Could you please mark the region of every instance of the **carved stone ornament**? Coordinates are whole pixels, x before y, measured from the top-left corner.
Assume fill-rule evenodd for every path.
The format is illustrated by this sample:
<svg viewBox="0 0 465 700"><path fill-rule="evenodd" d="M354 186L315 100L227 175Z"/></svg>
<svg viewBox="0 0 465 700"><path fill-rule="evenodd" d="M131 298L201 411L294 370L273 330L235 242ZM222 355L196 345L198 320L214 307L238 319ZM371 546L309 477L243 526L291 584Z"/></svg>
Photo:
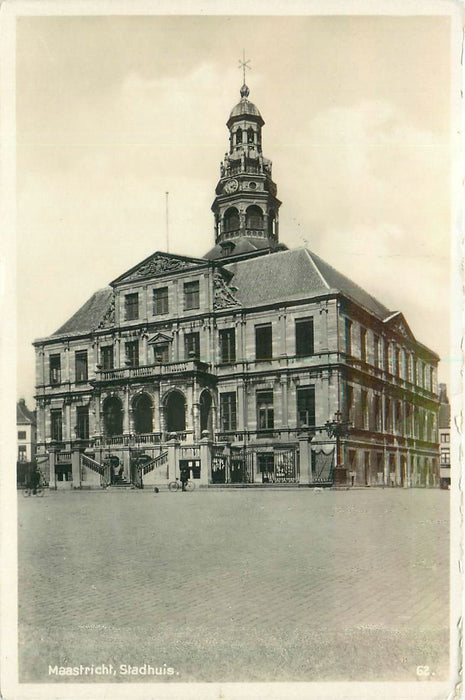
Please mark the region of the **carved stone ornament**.
<svg viewBox="0 0 465 700"><path fill-rule="evenodd" d="M115 321L115 297L114 294L102 319L99 324L98 328L108 327L114 325Z"/></svg>
<svg viewBox="0 0 465 700"><path fill-rule="evenodd" d="M162 255L156 255L141 265L129 275L123 279L124 281L128 281L145 277L152 276L162 273L192 267L192 263Z"/></svg>
<svg viewBox="0 0 465 700"><path fill-rule="evenodd" d="M221 274L215 273L213 278L214 288L214 293L213 308L216 310L227 308L234 306L238 306L240 303L234 296L231 290L227 286Z"/></svg>

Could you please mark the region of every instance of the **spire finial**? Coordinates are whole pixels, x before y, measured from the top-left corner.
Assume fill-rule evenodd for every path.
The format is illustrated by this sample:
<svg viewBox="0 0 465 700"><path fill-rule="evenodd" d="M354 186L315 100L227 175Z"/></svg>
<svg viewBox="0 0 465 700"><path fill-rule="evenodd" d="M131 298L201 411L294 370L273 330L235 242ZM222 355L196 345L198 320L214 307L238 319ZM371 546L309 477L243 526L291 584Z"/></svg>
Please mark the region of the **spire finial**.
<svg viewBox="0 0 465 700"><path fill-rule="evenodd" d="M251 68L250 64L250 59L245 60L245 49L243 49L243 57L241 61L240 59L238 67L243 69L243 84L240 91L241 97L248 97L249 93L249 89L246 84L245 78L246 68L250 70Z"/></svg>

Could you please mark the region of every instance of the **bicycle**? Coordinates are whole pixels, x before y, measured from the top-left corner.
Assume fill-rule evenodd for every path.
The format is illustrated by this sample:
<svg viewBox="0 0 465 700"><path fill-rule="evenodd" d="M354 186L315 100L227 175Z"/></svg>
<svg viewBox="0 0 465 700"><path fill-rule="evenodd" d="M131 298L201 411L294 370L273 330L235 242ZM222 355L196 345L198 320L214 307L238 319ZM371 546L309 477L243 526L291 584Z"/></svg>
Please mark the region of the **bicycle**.
<svg viewBox="0 0 465 700"><path fill-rule="evenodd" d="M26 487L23 491L23 496L25 497L29 497L33 495L35 495L38 497L43 497L44 495L44 491L43 487L39 485L40 486L34 487Z"/></svg>
<svg viewBox="0 0 465 700"><path fill-rule="evenodd" d="M169 483L168 486L169 491L174 492L180 490L182 490L182 485L178 478L177 477L175 481ZM189 480L188 479L185 483L185 491L192 491L195 489L195 485L193 481Z"/></svg>

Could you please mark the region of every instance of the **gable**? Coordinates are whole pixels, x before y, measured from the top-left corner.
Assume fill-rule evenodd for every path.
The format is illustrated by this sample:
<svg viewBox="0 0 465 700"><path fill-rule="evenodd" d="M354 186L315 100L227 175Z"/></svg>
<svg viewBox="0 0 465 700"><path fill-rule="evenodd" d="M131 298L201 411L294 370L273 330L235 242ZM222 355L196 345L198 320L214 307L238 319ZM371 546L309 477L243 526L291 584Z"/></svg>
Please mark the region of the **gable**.
<svg viewBox="0 0 465 700"><path fill-rule="evenodd" d="M415 338L405 318L401 312L395 312L382 321L393 331L406 338L415 342Z"/></svg>
<svg viewBox="0 0 465 700"><path fill-rule="evenodd" d="M147 341L148 345L152 345L164 343L173 341L172 340L172 334L165 332L157 332Z"/></svg>
<svg viewBox="0 0 465 700"><path fill-rule="evenodd" d="M112 286L123 283L137 281L148 278L162 276L169 273L181 271L201 266L205 267L207 263L205 260L183 256L175 255L167 253L156 252L140 263L132 268L110 283Z"/></svg>

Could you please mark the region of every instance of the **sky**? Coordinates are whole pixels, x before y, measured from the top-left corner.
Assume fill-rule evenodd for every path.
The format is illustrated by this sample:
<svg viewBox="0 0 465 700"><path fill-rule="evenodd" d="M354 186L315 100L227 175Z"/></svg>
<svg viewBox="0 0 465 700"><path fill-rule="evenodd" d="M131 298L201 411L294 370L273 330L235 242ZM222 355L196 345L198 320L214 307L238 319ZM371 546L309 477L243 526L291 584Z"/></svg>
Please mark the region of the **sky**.
<svg viewBox="0 0 465 700"><path fill-rule="evenodd" d="M280 200L280 240L290 248L305 245L395 311L401 309L417 339L441 355L440 381L446 381L453 358L449 341L451 208L451 68L450 26L448 17L330 16L172 16L19 17L17 28L16 120L17 138L17 299L18 395L34 405L34 339L52 334L95 292L156 250L166 250L165 192L169 191L169 251L201 258L213 245L213 216L210 209L222 159L228 145L227 117L239 98L242 75L238 65L244 49L252 67L246 76L250 97L264 117L263 152L272 162Z"/></svg>

